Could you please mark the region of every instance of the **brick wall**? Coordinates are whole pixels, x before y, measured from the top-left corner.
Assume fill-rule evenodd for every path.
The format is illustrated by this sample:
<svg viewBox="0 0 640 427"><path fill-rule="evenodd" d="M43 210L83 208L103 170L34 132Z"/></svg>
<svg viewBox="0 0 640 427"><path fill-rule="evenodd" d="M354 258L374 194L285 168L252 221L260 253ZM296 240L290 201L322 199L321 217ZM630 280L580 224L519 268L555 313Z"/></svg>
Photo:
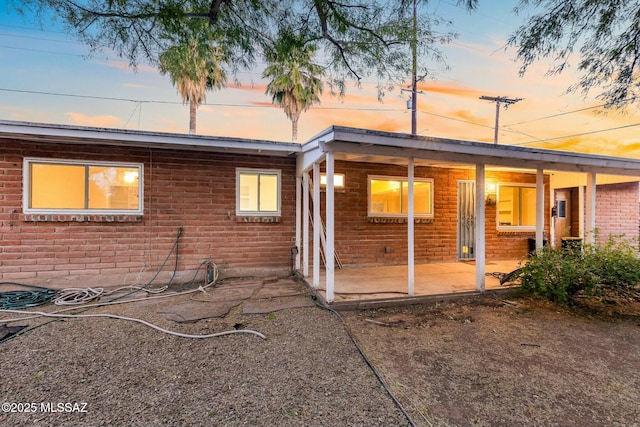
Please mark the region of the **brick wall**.
<svg viewBox="0 0 640 427"><path fill-rule="evenodd" d="M201 262L210 259L218 265L224 275L285 274L291 270L291 251L295 235L295 159L287 158L147 149L128 149L120 147L73 145L47 145L4 140L0 160L0 281L15 281L53 286L93 286L137 283L142 284L158 271L174 244L179 227L184 229L179 243L178 280L188 280ZM24 157L35 157L103 161L139 162L144 164L144 214L140 217L118 217L108 216L86 217L53 216L49 217L22 215L22 170ZM235 216L235 167L282 169L282 215L277 222L262 222L260 218L252 218L250 222ZM175 262L173 255L156 281L160 283L168 281Z"/></svg>
<svg viewBox="0 0 640 427"><path fill-rule="evenodd" d="M600 242L606 242L610 236L618 236L622 235L638 243L639 236L640 213L638 208L639 198L639 183L637 182L614 184L598 185L596 189L596 207L597 211L596 220L596 226L598 233L598 238Z"/></svg>
<svg viewBox="0 0 640 427"><path fill-rule="evenodd" d="M335 192L336 225L335 247L344 265L358 265L405 264L407 259L407 221L396 223L371 221L367 215L367 175L407 176L407 168L382 164L345 162L337 161L335 165L335 173L345 173L346 188L344 192ZM456 260L457 229L457 181L462 180L475 180L474 170L415 167L415 178L432 178L434 182L434 219L415 223L415 262L450 262ZM498 232L496 226L496 205L487 205L485 230L486 236L486 255L488 260L523 258L528 252L528 239L536 237L534 232ZM536 183L535 174L499 173L487 171L486 179L501 182ZM548 185L546 185L545 212L549 212L548 199ZM548 221L545 222L545 236L548 236ZM326 206L323 192L322 194L322 207ZM390 252L385 254L385 247L390 248Z"/></svg>

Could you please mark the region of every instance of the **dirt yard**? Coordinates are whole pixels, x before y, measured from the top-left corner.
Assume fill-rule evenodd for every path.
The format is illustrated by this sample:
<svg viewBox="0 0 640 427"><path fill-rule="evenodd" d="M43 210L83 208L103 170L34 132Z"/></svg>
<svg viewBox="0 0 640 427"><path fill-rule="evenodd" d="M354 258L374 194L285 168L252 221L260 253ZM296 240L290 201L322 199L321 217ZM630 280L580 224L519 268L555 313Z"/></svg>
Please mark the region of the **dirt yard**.
<svg viewBox="0 0 640 427"><path fill-rule="evenodd" d="M372 360L416 424L422 426L640 426L640 304L627 304L620 310L598 304L598 312L585 309L563 309L551 304L530 299L500 299L484 298L463 302L344 313L344 317L360 345Z"/></svg>
<svg viewBox="0 0 640 427"><path fill-rule="evenodd" d="M271 312L246 314L240 301L224 316L178 323L165 314L169 307L207 304L190 298L129 304L93 309L85 313L112 313L141 318L168 329L191 334L208 334L222 331L248 329L265 334L266 340L250 333L203 339L190 339L167 335L139 324L113 319L72 319L44 324L50 320L36 319L8 324L44 325L0 345L0 398L3 403L0 425L13 426L212 426L411 426L351 341L351 334L417 426L640 426L640 315L632 310L625 314L598 314L585 310L569 310L531 300L499 297L449 303L339 313L347 327L333 313L315 306L280 309ZM0 314L0 325L15 315Z"/></svg>

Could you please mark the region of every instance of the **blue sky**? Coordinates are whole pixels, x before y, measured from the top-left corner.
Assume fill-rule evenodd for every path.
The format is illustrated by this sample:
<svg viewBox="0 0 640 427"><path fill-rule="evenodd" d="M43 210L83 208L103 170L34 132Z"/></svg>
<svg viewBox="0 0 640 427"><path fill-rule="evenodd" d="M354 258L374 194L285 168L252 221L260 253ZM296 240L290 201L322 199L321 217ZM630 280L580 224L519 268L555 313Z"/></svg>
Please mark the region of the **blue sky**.
<svg viewBox="0 0 640 427"><path fill-rule="evenodd" d="M623 114L615 112L603 114L591 108L601 104L595 97L585 98L580 94L565 94L566 88L577 79L572 70L560 76L547 77L545 64L534 64L524 78L519 77L514 49L505 49L507 37L524 19L510 13L516 1L480 1L479 10L471 14L454 6L455 0L431 2L429 7L453 22L452 30L459 33L459 38L443 49L450 69L441 71L421 85L422 92L418 97L418 134L492 142L495 116L495 104L478 99L480 95L518 97L524 100L500 112L500 143L634 157L640 158L639 129L640 117L634 108ZM8 10L6 2L1 2L0 15L0 119L186 133L188 129L188 110L167 78L143 63L135 72L128 67L127 62L108 52L87 57L88 49L65 34L60 27L47 23L43 29L29 17L25 19ZM207 94L207 103L198 109L198 134L287 141L291 139L291 125L281 109L271 105L270 97L265 94L259 66L256 70L239 73L240 87L231 87ZM299 141L304 141L332 124L401 132L410 132L411 116L405 105L409 95L398 87L387 95L382 103L376 100L375 81L365 78L360 87L350 82L345 99L324 95L321 103L303 115L299 123Z"/></svg>

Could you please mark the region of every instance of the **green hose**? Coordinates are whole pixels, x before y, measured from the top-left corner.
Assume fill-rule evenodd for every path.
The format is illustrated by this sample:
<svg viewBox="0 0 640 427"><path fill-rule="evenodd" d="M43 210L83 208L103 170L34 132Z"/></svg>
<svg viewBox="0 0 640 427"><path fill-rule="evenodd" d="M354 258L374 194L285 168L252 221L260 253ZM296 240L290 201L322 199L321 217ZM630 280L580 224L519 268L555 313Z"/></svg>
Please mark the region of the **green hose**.
<svg viewBox="0 0 640 427"><path fill-rule="evenodd" d="M45 304L51 301L56 296L57 291L53 289L38 286L30 285L14 282L0 282L0 285L8 285L25 287L31 289L25 290L0 292L0 309L20 310Z"/></svg>

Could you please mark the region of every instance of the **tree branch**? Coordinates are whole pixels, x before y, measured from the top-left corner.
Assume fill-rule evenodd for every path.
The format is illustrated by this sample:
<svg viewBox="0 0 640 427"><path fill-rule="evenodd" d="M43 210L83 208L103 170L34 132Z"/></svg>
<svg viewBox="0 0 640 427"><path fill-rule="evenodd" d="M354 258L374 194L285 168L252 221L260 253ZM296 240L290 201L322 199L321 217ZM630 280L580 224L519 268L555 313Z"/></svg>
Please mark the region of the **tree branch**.
<svg viewBox="0 0 640 427"><path fill-rule="evenodd" d="M325 12L322 7L322 0L314 0L315 7L320 21L322 34L323 38L327 40L337 48L343 60L346 67L355 77L358 81L362 79L357 72L350 66L349 62L346 57L344 50L341 44L329 34L328 29L327 20L327 16Z"/></svg>

